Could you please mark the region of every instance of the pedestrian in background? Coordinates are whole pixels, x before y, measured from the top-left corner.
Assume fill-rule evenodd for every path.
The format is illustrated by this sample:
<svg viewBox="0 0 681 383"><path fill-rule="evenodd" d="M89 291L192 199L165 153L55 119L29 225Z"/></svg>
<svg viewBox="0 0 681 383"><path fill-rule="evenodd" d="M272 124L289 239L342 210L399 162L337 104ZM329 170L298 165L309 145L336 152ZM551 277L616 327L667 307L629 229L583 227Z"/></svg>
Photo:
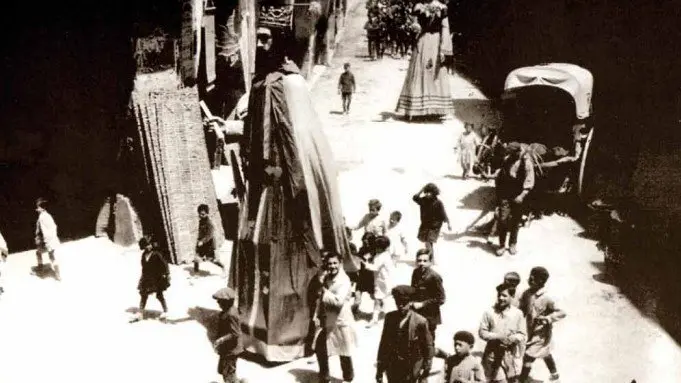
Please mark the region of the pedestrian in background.
<svg viewBox="0 0 681 383"><path fill-rule="evenodd" d="M243 351L242 336L239 317L237 309L234 305L235 297L234 291L230 288L226 287L221 289L212 296L218 303L221 309L218 319L217 334L218 338L214 342L214 349L219 354L218 368L218 372L223 378L224 383L237 383L237 363L238 357Z"/></svg>
<svg viewBox="0 0 681 383"><path fill-rule="evenodd" d="M494 306L483 314L479 328L479 335L481 339L487 342L482 357L482 364L487 378L490 382L515 383L519 374L517 359L521 358L519 346L526 340L526 326L522 312L511 304L517 290L512 285L502 284L497 287L497 300Z"/></svg>
<svg viewBox="0 0 681 383"><path fill-rule="evenodd" d="M313 319L315 326L320 329L313 342L313 348L316 353L319 366L319 373L320 383L330 383L329 366L329 356L339 355L344 381L352 381L354 377L354 371L352 357L356 347L356 334L353 326L354 320L351 307L352 287L350 279L341 266L341 256L335 253L325 253L325 269L321 277L321 290Z"/></svg>
<svg viewBox="0 0 681 383"><path fill-rule="evenodd" d="M474 167L476 166L477 158L476 153L477 149L481 143L481 140L477 133L473 130L474 126L472 123L464 123L464 130L458 140L455 150L459 152L459 161L463 171L462 176L464 180L474 173Z"/></svg>
<svg viewBox="0 0 681 383"><path fill-rule="evenodd" d="M35 236L37 264L37 271L40 272L44 269L42 253L47 253L49 257L56 280L61 280L61 276L59 267L55 253L57 248L60 244L57 232L57 226L52 216L46 210L47 204L47 200L39 197L36 201L36 210L38 217L36 225Z"/></svg>
<svg viewBox="0 0 681 383"><path fill-rule="evenodd" d="M151 238L144 236L138 242L140 250L142 250L141 263L141 275L138 285L138 289L140 296L139 314L133 318L133 322L144 319L144 313L149 294L155 294L162 307L163 311L160 317L161 320L165 320L168 312L166 301L163 293L170 285L170 276L168 264L164 256L158 249L153 246Z"/></svg>
<svg viewBox="0 0 681 383"><path fill-rule="evenodd" d="M433 341L429 330L428 320L418 313L413 311L411 301L415 292L413 286L401 285L391 289L398 310L390 312L386 315L378 350L376 368L376 383L382 383L385 374L389 383L417 383L426 381L431 369L434 354Z"/></svg>
<svg viewBox="0 0 681 383"><path fill-rule="evenodd" d="M214 226L209 216L209 207L205 204L198 205L197 212L199 217L198 228L198 235L196 247L196 254L194 262L194 272L199 272L200 266L200 262L205 261L209 261L217 265L222 268L222 264L216 259L215 252Z"/></svg>
<svg viewBox="0 0 681 383"><path fill-rule="evenodd" d="M340 75L338 85L338 91L342 98L342 105L344 114L349 114L352 99L352 95L356 90L356 86L354 74L351 71L351 67L350 63L344 63L344 72Z"/></svg>
<svg viewBox="0 0 681 383"><path fill-rule="evenodd" d="M534 267L531 271L528 280L529 287L522 295L520 301L520 308L525 316L528 332L528 338L520 381L524 383L528 380L532 365L536 359L543 359L551 375L549 381L558 381L559 377L555 361L551 353L553 324L566 316L565 312L556 306L555 302L545 291L545 286L550 274L544 267Z"/></svg>
<svg viewBox="0 0 681 383"><path fill-rule="evenodd" d="M475 342L475 338L473 334L467 331L459 331L453 336L455 355L450 355L439 349L436 352L436 356L445 359L444 378L442 383L459 383L482 382L486 381L483 368L479 360L471 354Z"/></svg>
<svg viewBox="0 0 681 383"><path fill-rule="evenodd" d="M438 196L440 192L439 188L433 183L428 183L417 193L413 197L413 201L417 203L420 207L420 213L421 223L418 232L418 238L430 252L433 262L435 259L435 253L434 246L439 237L441 228L443 223L447 223L448 230L451 231L451 225L443 203L439 200Z"/></svg>
<svg viewBox="0 0 681 383"><path fill-rule="evenodd" d="M428 327L431 334L431 338L434 340L437 326L442 323L441 311L440 308L445 302L446 297L441 276L431 267L432 259L431 253L426 249L420 249L416 255L416 269L412 272L411 285L415 290L412 300L412 308L428 320Z"/></svg>

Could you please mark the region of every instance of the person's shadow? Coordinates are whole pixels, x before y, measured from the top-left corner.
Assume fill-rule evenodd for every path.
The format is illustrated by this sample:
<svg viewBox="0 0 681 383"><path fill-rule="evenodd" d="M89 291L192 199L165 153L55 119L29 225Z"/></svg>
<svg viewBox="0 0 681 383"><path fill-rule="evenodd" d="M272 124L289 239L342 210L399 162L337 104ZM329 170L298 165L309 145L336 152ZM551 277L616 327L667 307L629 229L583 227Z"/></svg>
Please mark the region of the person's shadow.
<svg viewBox="0 0 681 383"><path fill-rule="evenodd" d="M53 267L50 265L45 265L41 266L32 266L31 269L31 274L36 276L41 279L49 279L47 278L57 279L57 277Z"/></svg>

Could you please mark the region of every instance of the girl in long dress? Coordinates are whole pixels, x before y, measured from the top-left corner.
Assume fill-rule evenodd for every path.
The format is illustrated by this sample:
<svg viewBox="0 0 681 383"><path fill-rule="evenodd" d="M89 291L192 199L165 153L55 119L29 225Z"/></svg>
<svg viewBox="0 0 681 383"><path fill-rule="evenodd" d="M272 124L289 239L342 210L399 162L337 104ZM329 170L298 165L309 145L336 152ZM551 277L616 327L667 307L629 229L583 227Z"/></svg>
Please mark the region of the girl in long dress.
<svg viewBox="0 0 681 383"><path fill-rule="evenodd" d="M453 104L451 98L448 72L444 64L445 56L452 56L452 43L449 31L447 6L437 0L433 0L429 2L418 3L414 8L414 13L421 28L410 62L396 109L396 114L406 116L410 121L413 117L434 116L444 116L453 112Z"/></svg>

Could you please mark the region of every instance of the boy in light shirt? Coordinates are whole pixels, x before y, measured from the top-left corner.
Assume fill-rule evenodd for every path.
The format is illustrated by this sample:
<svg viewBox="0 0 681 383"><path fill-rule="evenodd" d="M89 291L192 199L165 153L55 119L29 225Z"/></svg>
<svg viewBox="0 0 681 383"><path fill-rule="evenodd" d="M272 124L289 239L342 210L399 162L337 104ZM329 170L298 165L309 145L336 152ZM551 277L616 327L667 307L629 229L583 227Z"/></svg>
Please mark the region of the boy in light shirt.
<svg viewBox="0 0 681 383"><path fill-rule="evenodd" d="M393 211L390 215L387 231L387 236L390 241L390 254L395 264L397 264L402 257L408 253L408 244L400 223L402 216L401 212L397 211Z"/></svg>

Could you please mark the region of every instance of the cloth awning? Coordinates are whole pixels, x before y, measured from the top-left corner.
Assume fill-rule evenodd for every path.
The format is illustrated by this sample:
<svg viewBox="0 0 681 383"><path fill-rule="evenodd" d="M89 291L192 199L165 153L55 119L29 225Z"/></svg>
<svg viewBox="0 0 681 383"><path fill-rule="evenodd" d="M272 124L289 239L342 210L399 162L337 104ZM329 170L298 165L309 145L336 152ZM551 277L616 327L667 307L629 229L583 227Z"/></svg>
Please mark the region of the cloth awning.
<svg viewBox="0 0 681 383"><path fill-rule="evenodd" d="M520 88L531 86L549 86L559 88L570 94L573 98L575 102L577 118L582 119L589 117L591 113L591 101L593 86L593 77L590 71L573 64L559 63L546 64L528 67L522 67L514 70L507 76L504 89L508 92Z"/></svg>

